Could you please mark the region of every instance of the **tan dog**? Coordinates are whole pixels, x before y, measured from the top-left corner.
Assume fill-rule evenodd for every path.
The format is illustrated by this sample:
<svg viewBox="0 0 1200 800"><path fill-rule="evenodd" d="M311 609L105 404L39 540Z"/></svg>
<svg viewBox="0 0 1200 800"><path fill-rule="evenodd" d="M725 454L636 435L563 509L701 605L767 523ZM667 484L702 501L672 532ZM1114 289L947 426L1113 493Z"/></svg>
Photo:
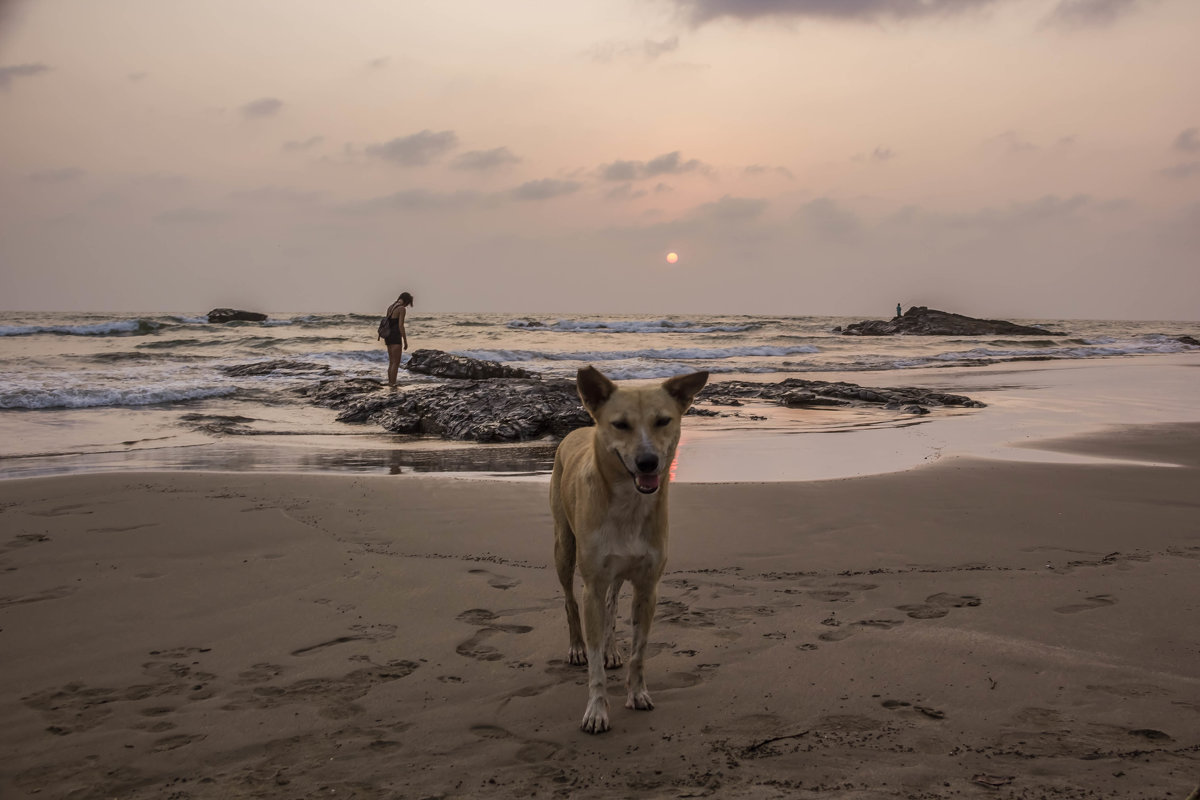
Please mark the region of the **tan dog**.
<svg viewBox="0 0 1200 800"><path fill-rule="evenodd" d="M570 641L568 659L571 664L588 664L589 698L580 727L591 734L609 730L604 669L620 667L622 660L615 641L616 604L622 583L629 580L634 590L632 607L633 639L627 679L627 708L649 710L654 707L644 679L644 654L657 602L657 587L667 557L669 471L679 439L681 418L709 377L707 371L674 377L657 386L619 387L591 366L578 371L577 388L584 406L596 423L594 427L577 429L564 438L557 449L549 500L555 527L555 562L565 594ZM576 567L582 579L585 625L581 630L579 606L573 589Z"/></svg>

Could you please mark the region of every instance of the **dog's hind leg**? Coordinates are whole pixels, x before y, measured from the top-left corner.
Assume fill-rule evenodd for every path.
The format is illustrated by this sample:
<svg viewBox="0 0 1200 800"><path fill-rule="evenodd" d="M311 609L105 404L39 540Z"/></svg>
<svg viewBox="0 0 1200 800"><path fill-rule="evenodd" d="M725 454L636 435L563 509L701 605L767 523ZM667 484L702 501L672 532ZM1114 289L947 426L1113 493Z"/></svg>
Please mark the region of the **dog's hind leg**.
<svg viewBox="0 0 1200 800"><path fill-rule="evenodd" d="M633 631L633 642L627 678L627 688L628 692L626 707L639 710L651 710L654 706L646 686L644 675L644 656L655 611L657 594L656 581L635 582L632 609Z"/></svg>
<svg viewBox="0 0 1200 800"><path fill-rule="evenodd" d="M564 592L569 635L568 662L573 665L582 665L587 663L586 649L581 626L579 606L575 596L574 579L576 563L576 541L573 532L565 521L555 520L555 562L558 576Z"/></svg>
<svg viewBox="0 0 1200 800"><path fill-rule="evenodd" d="M604 650L609 634L610 622L607 603L610 586L604 584L592 585L585 579L584 584L584 617L588 664L588 681L589 697L581 724L582 730L589 733L601 733L609 729L608 706L606 695L606 679L604 663Z"/></svg>

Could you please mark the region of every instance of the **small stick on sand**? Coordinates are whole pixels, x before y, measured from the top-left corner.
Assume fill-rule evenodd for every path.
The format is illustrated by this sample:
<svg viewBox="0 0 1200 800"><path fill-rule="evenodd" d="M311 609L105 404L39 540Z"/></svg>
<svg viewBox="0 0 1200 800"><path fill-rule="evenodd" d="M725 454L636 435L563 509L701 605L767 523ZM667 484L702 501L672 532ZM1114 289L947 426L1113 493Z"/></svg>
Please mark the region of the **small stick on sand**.
<svg viewBox="0 0 1200 800"><path fill-rule="evenodd" d="M798 733L778 736L766 739L753 744L745 748L744 752L749 753L756 751L760 748L772 743L783 740L804 737L811 731L806 730ZM1192 800L1192 798L1187 799Z"/></svg>

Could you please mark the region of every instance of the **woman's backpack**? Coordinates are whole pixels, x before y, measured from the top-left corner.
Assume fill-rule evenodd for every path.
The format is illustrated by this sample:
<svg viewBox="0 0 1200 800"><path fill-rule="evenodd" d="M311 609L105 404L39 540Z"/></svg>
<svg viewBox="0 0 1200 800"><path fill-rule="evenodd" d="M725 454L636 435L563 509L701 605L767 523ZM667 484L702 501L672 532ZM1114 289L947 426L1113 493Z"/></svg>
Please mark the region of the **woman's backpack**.
<svg viewBox="0 0 1200 800"><path fill-rule="evenodd" d="M377 330L377 338L381 339L386 337L390 331L391 327L391 319L387 316L383 316L380 321Z"/></svg>

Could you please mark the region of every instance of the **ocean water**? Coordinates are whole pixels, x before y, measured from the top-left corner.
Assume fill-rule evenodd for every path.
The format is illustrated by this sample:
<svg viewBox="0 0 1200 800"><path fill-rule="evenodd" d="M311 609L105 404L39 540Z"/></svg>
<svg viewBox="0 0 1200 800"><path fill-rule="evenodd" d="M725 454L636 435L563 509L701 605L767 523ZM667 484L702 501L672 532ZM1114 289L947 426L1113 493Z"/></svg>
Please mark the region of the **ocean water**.
<svg viewBox="0 0 1200 800"><path fill-rule="evenodd" d="M383 378L387 362L385 347L375 337L377 315L270 312L267 322L214 325L198 314L4 313L0 318L0 478L117 469L328 470L535 473L546 469L553 455L553 442L487 447L395 436L369 426L336 423L333 412L309 405L295 390L314 381L341 378ZM550 376L572 377L579 366L591 363L615 379L654 379L699 369L711 371L714 381L735 377L765 381L839 376L867 386L904 386L906 370L933 367L968 367L1006 362L1148 356L1197 350L1176 340L1181 334L1200 338L1200 323L1057 320L1018 320L1062 333L1043 337L852 337L831 330L859 319L830 317L557 315L426 313L414 308L407 321L410 344L509 364ZM437 380L400 371L402 384ZM229 374L249 366L256 375Z"/></svg>

